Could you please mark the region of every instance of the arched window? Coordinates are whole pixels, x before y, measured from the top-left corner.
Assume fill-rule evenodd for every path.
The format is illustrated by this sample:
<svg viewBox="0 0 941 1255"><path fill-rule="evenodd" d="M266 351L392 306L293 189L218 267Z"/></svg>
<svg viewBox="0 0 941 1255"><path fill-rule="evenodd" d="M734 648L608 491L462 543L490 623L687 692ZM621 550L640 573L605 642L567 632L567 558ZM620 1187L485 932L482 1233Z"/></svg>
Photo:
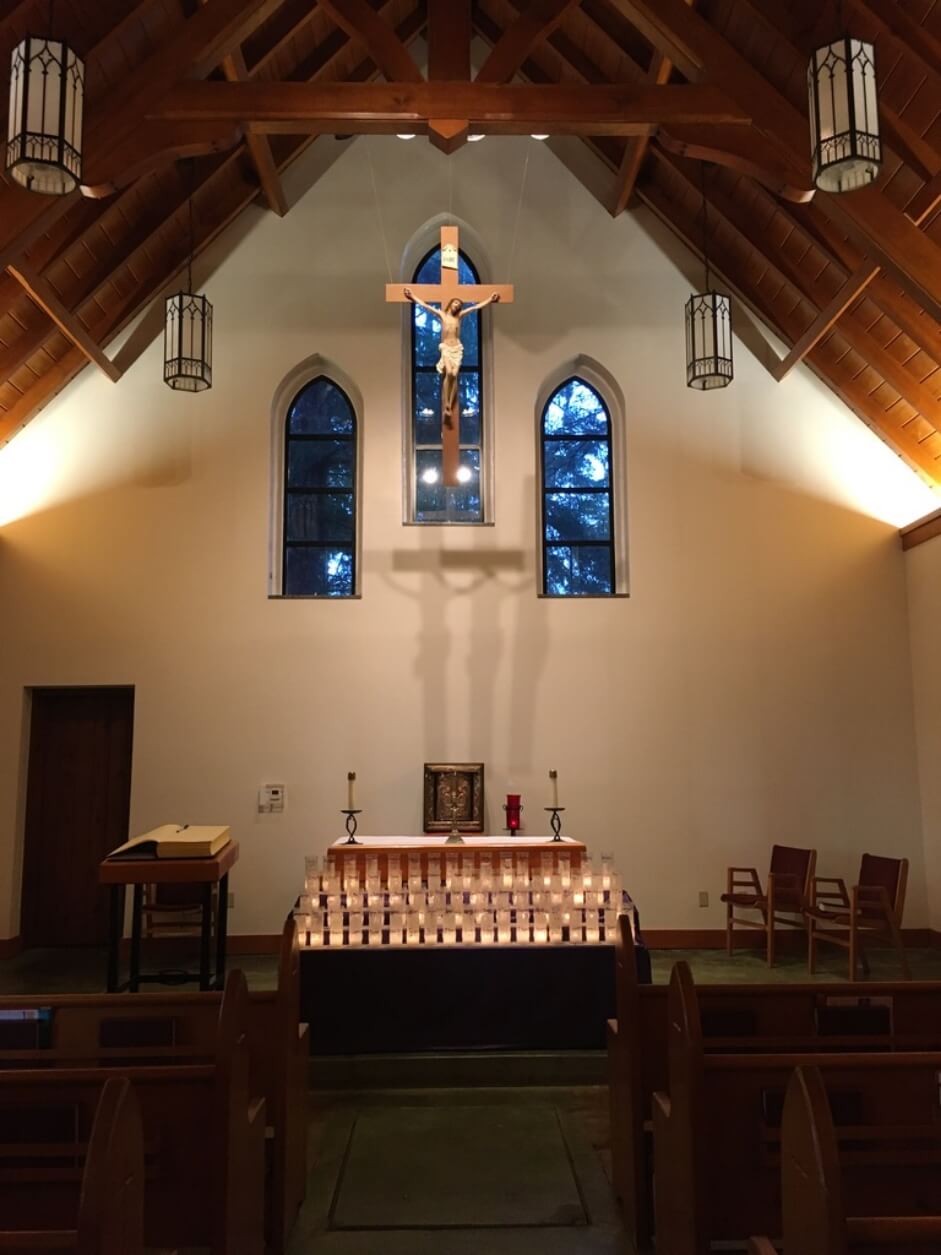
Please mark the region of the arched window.
<svg viewBox="0 0 941 1255"><path fill-rule="evenodd" d="M465 482L450 488L442 483L441 378L435 369L439 358L440 322L416 304L411 316L411 521L421 523L480 523L485 522L481 479L484 453L483 374L483 342L480 312L470 314L461 321L461 338L465 350L459 377L460 439L460 467L470 475ZM411 279L415 284L440 282L440 246L436 246L422 258ZM479 284L478 272L462 250L459 256L459 279L462 284Z"/></svg>
<svg viewBox="0 0 941 1255"><path fill-rule="evenodd" d="M551 393L543 408L540 425L540 455L542 498L542 590L545 595L558 597L612 595L617 591L615 548L615 513L611 415L599 392L582 378L571 376Z"/></svg>
<svg viewBox="0 0 941 1255"><path fill-rule="evenodd" d="M285 596L351 597L356 591L357 511L357 421L348 393L323 373L303 385L288 406L284 426L282 558L281 594Z"/></svg>

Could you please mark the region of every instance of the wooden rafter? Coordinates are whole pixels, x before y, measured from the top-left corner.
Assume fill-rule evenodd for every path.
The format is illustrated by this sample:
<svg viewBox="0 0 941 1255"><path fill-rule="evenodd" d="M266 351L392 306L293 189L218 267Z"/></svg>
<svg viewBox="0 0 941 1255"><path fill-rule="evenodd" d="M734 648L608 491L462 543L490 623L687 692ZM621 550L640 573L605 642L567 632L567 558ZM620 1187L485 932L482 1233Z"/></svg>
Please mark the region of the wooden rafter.
<svg viewBox="0 0 941 1255"><path fill-rule="evenodd" d="M595 87L566 84L543 86L432 82L369 84L334 83L329 86L283 82L235 84L212 82L184 82L172 89L150 107L150 117L171 120L245 120L250 128L269 133L332 132L338 129L354 133L391 133L407 124L413 131L427 126L429 119L467 116L481 132L496 134L527 134L540 127L556 134L636 134L657 123L749 125L748 109L730 103L720 89L710 86L635 86L624 84Z"/></svg>
<svg viewBox="0 0 941 1255"><path fill-rule="evenodd" d="M47 314L63 333L89 361L95 364L115 383L119 380L122 373L119 367L110 360L79 319L65 306L47 280L22 264L10 268L10 272L37 305Z"/></svg>
<svg viewBox="0 0 941 1255"><path fill-rule="evenodd" d="M890 0L848 0L852 10L868 12L888 31L901 41L909 51L936 75L941 75L941 41L931 33L927 26L920 24L909 15L901 4Z"/></svg>
<svg viewBox="0 0 941 1255"><path fill-rule="evenodd" d="M807 122L803 115L712 26L681 0L610 0L621 12L632 20L663 54L670 57L690 80L721 82L724 90L749 111L770 142L779 146L782 156L804 171L808 162ZM837 220L870 250L875 260L936 319L941 320L941 250L874 186L855 191L851 197L819 194L822 210Z"/></svg>
<svg viewBox="0 0 941 1255"><path fill-rule="evenodd" d="M422 75L408 51L391 28L365 0L320 0L320 6L351 38L355 38L363 43L368 54L388 80L403 83L417 83L422 81Z"/></svg>
<svg viewBox="0 0 941 1255"><path fill-rule="evenodd" d="M8 441L88 363L85 354L73 348L57 361L4 413L0 413L0 445ZM206 195L208 208L200 213L197 222L196 253L200 252L227 227L256 195L256 189L244 187L237 198L223 203L211 188L212 182L238 164L238 153L234 149L201 171L195 195ZM102 345L107 345L150 301L163 292L186 260L189 245L181 234L181 243L170 263L147 284L128 290L118 305L112 308L100 336ZM328 75L349 42L349 36L334 30L307 61L306 72L314 78ZM121 260L129 261L132 253L146 255L152 237L166 225L166 216L158 213L148 229L144 229ZM397 27L396 34L407 44L420 33L423 23L418 14L412 14ZM315 137L304 134L278 163L279 175L306 149ZM351 81L364 81L378 73L373 62L366 60L356 66L349 77ZM108 275L100 274L85 289L84 299L91 299L100 287L111 282ZM72 208L71 215L87 213L87 207L98 202L81 202ZM44 260L51 261L55 251L47 248ZM381 9L391 11L393 0L386 0ZM43 346L40 340L33 344L31 355ZM60 245L66 247L65 233L60 231ZM68 242L76 242L73 234Z"/></svg>
<svg viewBox="0 0 941 1255"><path fill-rule="evenodd" d="M646 134L628 139L617 176L614 205L612 210L613 216L617 216L625 210L633 195L637 180L646 155L652 131ZM657 85L664 85L669 82L673 69L673 62L659 50L654 49L647 75L648 81ZM691 6L696 0L686 0Z"/></svg>
<svg viewBox="0 0 941 1255"><path fill-rule="evenodd" d="M428 0L427 14L428 64L428 78L433 81L469 81L471 71L470 48L472 33L471 8L470 0Z"/></svg>
<svg viewBox="0 0 941 1255"><path fill-rule="evenodd" d="M489 52L476 77L476 81L482 83L509 83L535 48L549 37L560 24L569 10L576 4L578 0L530 0L529 4L507 27Z"/></svg>

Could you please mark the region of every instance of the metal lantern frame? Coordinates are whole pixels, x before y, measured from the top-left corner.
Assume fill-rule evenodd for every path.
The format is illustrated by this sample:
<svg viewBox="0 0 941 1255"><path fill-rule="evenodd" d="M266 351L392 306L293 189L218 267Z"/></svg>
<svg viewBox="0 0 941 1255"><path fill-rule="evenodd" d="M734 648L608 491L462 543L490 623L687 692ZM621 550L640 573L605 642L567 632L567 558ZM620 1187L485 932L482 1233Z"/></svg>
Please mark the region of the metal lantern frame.
<svg viewBox="0 0 941 1255"><path fill-rule="evenodd" d="M730 296L711 287L708 248L707 202L705 183L705 164L703 164L701 184L703 224L702 250L705 274L704 290L691 294L685 307L687 386L699 390L709 390L727 386L734 378Z"/></svg>
<svg viewBox="0 0 941 1255"><path fill-rule="evenodd" d="M872 44L844 35L814 50L808 68L808 86L812 171L815 186L824 192L837 193L850 191L866 186L877 178L883 160L879 124L875 52Z"/></svg>
<svg viewBox="0 0 941 1255"><path fill-rule="evenodd" d="M82 144L84 109L85 64L65 42L48 37L27 35L12 52L11 65L6 169L15 182L29 190L49 195L68 195L80 184L82 176Z"/></svg>
<svg viewBox="0 0 941 1255"><path fill-rule="evenodd" d="M171 389L192 392L204 391L212 387L212 353L213 307L206 296L193 292L192 267L194 247L193 205L194 187L191 167L189 206L189 250L186 288L167 298L165 309L164 348L164 381Z"/></svg>

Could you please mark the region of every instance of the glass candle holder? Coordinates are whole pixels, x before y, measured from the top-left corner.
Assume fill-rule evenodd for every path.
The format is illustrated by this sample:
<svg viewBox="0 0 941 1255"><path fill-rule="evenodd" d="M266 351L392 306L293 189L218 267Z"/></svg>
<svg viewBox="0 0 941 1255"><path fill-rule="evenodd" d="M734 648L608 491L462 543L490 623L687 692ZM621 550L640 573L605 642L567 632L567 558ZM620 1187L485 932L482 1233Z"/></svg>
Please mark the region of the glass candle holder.
<svg viewBox="0 0 941 1255"><path fill-rule="evenodd" d="M360 887L360 875L358 866L355 860L349 858L346 862L344 881L344 887L348 893L356 893Z"/></svg>
<svg viewBox="0 0 941 1255"><path fill-rule="evenodd" d="M479 942L483 945L488 945L493 943L494 939L494 915L491 910L485 909L477 913L476 923L479 930Z"/></svg>
<svg viewBox="0 0 941 1255"><path fill-rule="evenodd" d="M411 909L422 912L427 908L428 895L424 888L420 890L411 890L409 893L409 905Z"/></svg>
<svg viewBox="0 0 941 1255"><path fill-rule="evenodd" d="M604 922L605 938L606 942L611 942L616 939L617 925L617 910L613 908L606 908L603 913Z"/></svg>
<svg viewBox="0 0 941 1255"><path fill-rule="evenodd" d="M396 860L390 863L387 878L387 887L390 893L394 892L397 893L402 893L403 881L400 863Z"/></svg>
<svg viewBox="0 0 941 1255"><path fill-rule="evenodd" d="M547 943L549 935L549 914L544 910L538 910L534 912L533 921L533 943Z"/></svg>
<svg viewBox="0 0 941 1255"><path fill-rule="evenodd" d="M441 912L437 910L433 911L429 909L425 919L424 930L424 943L427 945L434 945L438 944L439 929L441 921Z"/></svg>
<svg viewBox="0 0 941 1255"><path fill-rule="evenodd" d="M365 882L365 888L367 893L371 896L378 894L381 890L381 881L377 873L376 875L368 875Z"/></svg>
<svg viewBox="0 0 941 1255"><path fill-rule="evenodd" d="M363 939L364 913L360 910L355 911L351 911L349 915L349 943L351 946L356 945L361 945Z"/></svg>
<svg viewBox="0 0 941 1255"><path fill-rule="evenodd" d="M585 892L583 888L577 886L573 888L571 897L573 906L574 908L579 909L583 907L585 903Z"/></svg>
<svg viewBox="0 0 941 1255"><path fill-rule="evenodd" d="M416 945L420 943L421 937L421 919L418 910L412 910L408 912L406 919L406 943L410 945Z"/></svg>
<svg viewBox="0 0 941 1255"><path fill-rule="evenodd" d="M366 860L366 874L367 878L380 877L380 867L378 855L367 855Z"/></svg>
<svg viewBox="0 0 941 1255"><path fill-rule="evenodd" d="M342 895L337 891L326 894L326 904L328 911L335 911L341 908L342 902Z"/></svg>
<svg viewBox="0 0 941 1255"><path fill-rule="evenodd" d="M496 913L497 929L497 940L502 943L508 943L512 941L511 926L511 913L509 909L498 909Z"/></svg>
<svg viewBox="0 0 941 1255"><path fill-rule="evenodd" d="M512 859L509 855L501 859L500 883L503 888L508 890L513 887L515 876Z"/></svg>
<svg viewBox="0 0 941 1255"><path fill-rule="evenodd" d="M340 910L328 913L329 944L331 947L342 946L344 941L343 930L343 914Z"/></svg>
<svg viewBox="0 0 941 1255"><path fill-rule="evenodd" d="M463 902L454 907L455 928L458 934L457 941L464 941L464 931L472 917L465 913Z"/></svg>
<svg viewBox="0 0 941 1255"><path fill-rule="evenodd" d="M310 911L307 921L307 936L308 944L312 946L322 946L324 939L324 915L322 910L316 908Z"/></svg>
<svg viewBox="0 0 941 1255"><path fill-rule="evenodd" d="M553 943L561 943L563 939L563 918L561 910L550 911L549 918L549 940Z"/></svg>
<svg viewBox="0 0 941 1255"><path fill-rule="evenodd" d="M454 896L462 898L465 887L465 877L462 871L458 870L451 878L449 888L452 895L452 901Z"/></svg>
<svg viewBox="0 0 941 1255"><path fill-rule="evenodd" d="M309 880L315 878L319 878L321 870L321 861L319 856L305 856L305 878Z"/></svg>
<svg viewBox="0 0 941 1255"><path fill-rule="evenodd" d="M570 889L572 882L572 874L569 856L559 855L559 872L561 884L563 889Z"/></svg>
<svg viewBox="0 0 941 1255"><path fill-rule="evenodd" d="M575 943L583 941L583 928L582 911L580 910L563 911L563 927L567 932L569 942Z"/></svg>
<svg viewBox="0 0 941 1255"><path fill-rule="evenodd" d="M382 944L384 925L384 910L370 910L368 920L368 944L371 946L379 946Z"/></svg>
<svg viewBox="0 0 941 1255"><path fill-rule="evenodd" d="M388 896L388 903L390 911L400 912L404 910L406 895L401 892L390 892Z"/></svg>
<svg viewBox="0 0 941 1255"><path fill-rule="evenodd" d="M492 864L488 862L482 865L477 880L477 882L481 891L488 893L492 891L494 883Z"/></svg>
<svg viewBox="0 0 941 1255"><path fill-rule="evenodd" d="M443 916L442 935L443 944L448 945L452 945L456 943L457 937L455 912L451 911L446 911Z"/></svg>
<svg viewBox="0 0 941 1255"><path fill-rule="evenodd" d="M405 924L405 918L404 913L400 910L389 913L389 945L398 945L402 944L403 938L403 932Z"/></svg>
<svg viewBox="0 0 941 1255"><path fill-rule="evenodd" d="M429 889L426 896L427 908L428 912L435 913L444 907L444 894L442 891Z"/></svg>
<svg viewBox="0 0 941 1255"><path fill-rule="evenodd" d="M593 943L597 944L600 940L599 919L599 912L595 909L587 909L585 912L585 939L586 943Z"/></svg>

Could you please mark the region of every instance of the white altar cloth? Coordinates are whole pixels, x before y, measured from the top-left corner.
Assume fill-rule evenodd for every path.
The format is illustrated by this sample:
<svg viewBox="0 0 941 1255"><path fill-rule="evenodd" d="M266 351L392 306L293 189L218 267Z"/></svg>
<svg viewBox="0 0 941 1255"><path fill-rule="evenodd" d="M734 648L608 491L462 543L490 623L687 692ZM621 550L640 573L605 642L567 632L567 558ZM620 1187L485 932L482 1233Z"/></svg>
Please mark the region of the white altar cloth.
<svg viewBox="0 0 941 1255"><path fill-rule="evenodd" d="M524 847L542 846L548 844L557 844L551 835L539 836L495 836L472 833L462 833L462 842L448 845L448 834L444 832L414 836L356 836L356 842L360 847L382 850L386 848L403 848L407 847L423 850L439 848L456 851L462 848ZM331 849L348 846L347 837L336 839L331 845ZM581 846L581 842L571 837L563 836L560 843Z"/></svg>

